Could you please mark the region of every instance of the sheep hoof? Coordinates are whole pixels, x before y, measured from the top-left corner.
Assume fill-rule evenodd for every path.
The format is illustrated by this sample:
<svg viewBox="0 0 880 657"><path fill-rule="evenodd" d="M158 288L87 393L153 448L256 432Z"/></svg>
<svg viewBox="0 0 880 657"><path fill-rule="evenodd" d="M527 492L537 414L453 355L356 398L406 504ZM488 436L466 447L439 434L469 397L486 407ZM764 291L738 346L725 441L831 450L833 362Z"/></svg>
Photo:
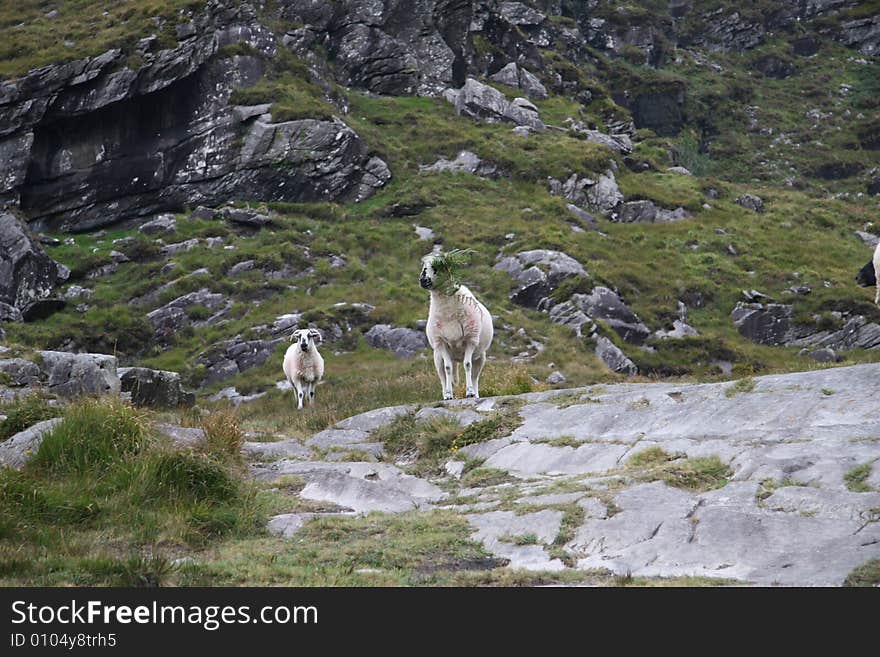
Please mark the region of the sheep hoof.
<svg viewBox="0 0 880 657"><path fill-rule="evenodd" d="M444 395L443 398L443 400L452 400L454 399L453 395Z"/></svg>
<svg viewBox="0 0 880 657"><path fill-rule="evenodd" d="M475 393L471 392L466 394L466 398L474 398L476 397Z"/></svg>

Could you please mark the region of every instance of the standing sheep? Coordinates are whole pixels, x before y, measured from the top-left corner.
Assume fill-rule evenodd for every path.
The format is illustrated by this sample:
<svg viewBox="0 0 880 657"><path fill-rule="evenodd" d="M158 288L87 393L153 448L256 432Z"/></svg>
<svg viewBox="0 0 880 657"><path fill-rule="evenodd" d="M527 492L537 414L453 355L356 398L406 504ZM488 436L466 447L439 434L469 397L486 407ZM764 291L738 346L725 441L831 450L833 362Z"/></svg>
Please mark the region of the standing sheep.
<svg viewBox="0 0 880 657"><path fill-rule="evenodd" d="M467 251L454 250L446 253L428 255L423 258L419 282L421 287L430 291L430 305L426 333L428 341L434 352L434 363L442 388L443 400L453 399L453 387L458 362L462 362L465 371L466 397L479 397L479 380L494 333L491 315L483 304L479 302L467 287L459 283L456 277L456 268L468 262Z"/></svg>
<svg viewBox="0 0 880 657"><path fill-rule="evenodd" d="M865 264L856 276L856 280L857 284L863 287L869 287L873 286L876 288L875 297L875 304L880 305L880 283L878 283L878 272L880 272L880 241L874 251L872 260Z"/></svg>
<svg viewBox="0 0 880 657"><path fill-rule="evenodd" d="M322 337L319 331L315 329L302 329L293 331L292 338L294 343L289 346L286 352L283 363L283 370L286 377L296 392L297 398L297 409L303 409L304 398L307 398L310 404L314 402L316 384L322 379L324 371L324 361L317 349L316 343L321 341Z"/></svg>

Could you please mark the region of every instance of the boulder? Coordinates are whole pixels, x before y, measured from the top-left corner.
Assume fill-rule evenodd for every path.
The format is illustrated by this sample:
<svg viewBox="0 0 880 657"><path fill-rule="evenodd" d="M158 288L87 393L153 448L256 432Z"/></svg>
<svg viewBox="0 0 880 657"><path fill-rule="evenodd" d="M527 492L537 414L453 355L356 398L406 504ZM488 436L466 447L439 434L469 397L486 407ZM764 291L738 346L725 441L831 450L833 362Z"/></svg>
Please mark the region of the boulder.
<svg viewBox="0 0 880 657"><path fill-rule="evenodd" d="M74 398L86 395L118 395L121 389L121 384L117 371L117 359L113 356L104 354L74 353L51 351L39 351L38 362L41 372L41 382L46 391L59 397Z"/></svg>
<svg viewBox="0 0 880 657"><path fill-rule="evenodd" d="M15 387L30 387L38 385L41 379L41 369L35 362L21 358L12 358L10 359L0 359L0 373L4 373L6 381L4 385Z"/></svg>
<svg viewBox="0 0 880 657"><path fill-rule="evenodd" d="M517 99L511 102L499 91L472 78L468 78L464 85L455 96L454 104L457 114L492 123L503 122L510 122L520 126L526 126L538 130L544 130L546 127L539 117L536 108L525 99Z"/></svg>
<svg viewBox="0 0 880 657"><path fill-rule="evenodd" d="M248 340L239 335L232 339L219 342L212 345L197 357L197 363L206 367L206 374L201 383L202 386L224 380L245 371L263 364L274 354L278 346L286 342L285 338L280 337L271 339L254 339Z"/></svg>
<svg viewBox="0 0 880 657"><path fill-rule="evenodd" d="M428 345L427 338L423 332L401 327L394 327L384 324L376 324L363 335L371 347L389 350L399 357L412 357L425 350Z"/></svg>
<svg viewBox="0 0 880 657"><path fill-rule="evenodd" d="M488 78L491 80L512 87L521 89L525 93L527 97L540 100L548 98L547 90L537 77L525 69L519 66L514 61L505 66L496 73Z"/></svg>
<svg viewBox="0 0 880 657"><path fill-rule="evenodd" d="M549 312L550 321L570 328L579 337L592 334L595 328L595 324L574 301L569 300L562 303L557 304L552 307Z"/></svg>
<svg viewBox="0 0 880 657"><path fill-rule="evenodd" d="M38 242L31 238L24 225L12 213L0 211L0 303L15 307L26 319L30 309L51 296L57 284L65 279L64 272L60 265L47 256ZM5 311L5 316L14 315L13 311Z"/></svg>
<svg viewBox="0 0 880 657"><path fill-rule="evenodd" d="M174 408L182 405L191 407L195 402L194 394L185 392L182 386L180 374L170 371L158 370L142 367L127 367L118 369L122 391L131 393L131 400L134 405L158 408Z"/></svg>
<svg viewBox="0 0 880 657"><path fill-rule="evenodd" d="M587 272L580 263L563 252L539 249L519 253L515 255L501 258L493 269L507 272L517 285L510 298L514 303L528 307L537 308L541 301L557 288L562 281L573 276L586 276Z"/></svg>
<svg viewBox="0 0 880 657"><path fill-rule="evenodd" d="M45 436L61 422L62 418L58 417L36 423L27 429L12 436L4 441L0 442L0 465L22 471L28 461L39 448Z"/></svg>
<svg viewBox="0 0 880 657"><path fill-rule="evenodd" d="M176 220L173 214L162 214L157 216L153 219L142 224L138 229L142 233L146 235L170 235L176 233Z"/></svg>
<svg viewBox="0 0 880 657"><path fill-rule="evenodd" d="M689 213L680 207L675 210L669 210L657 207L651 200L638 200L622 203L619 207L619 211L615 220L622 223L661 223L677 221L690 217Z"/></svg>
<svg viewBox="0 0 880 657"><path fill-rule="evenodd" d="M454 160L450 160L443 158L431 165L421 165L419 168L421 173L458 172L462 172L482 176L490 177L497 173L497 168L493 165L482 160L474 153L469 151L460 151Z"/></svg>
<svg viewBox="0 0 880 657"><path fill-rule="evenodd" d="M698 336L699 332L695 329L683 321L679 320L674 320L672 329L668 331L659 331L655 332L655 337L662 339L680 339L686 337Z"/></svg>
<svg viewBox="0 0 880 657"><path fill-rule="evenodd" d="M735 202L745 208L757 212L764 212L764 204L761 198L752 194L743 194L735 199Z"/></svg>
<svg viewBox="0 0 880 657"><path fill-rule="evenodd" d="M269 216L247 208L224 208L220 210L220 216L231 223L241 226L252 228L262 228L271 221Z"/></svg>
<svg viewBox="0 0 880 657"><path fill-rule="evenodd" d="M787 305L771 303L766 304L738 302L731 315L735 325L740 334L754 342L770 345L783 345L790 337L789 333L793 320L793 310L791 305Z"/></svg>
<svg viewBox="0 0 880 657"><path fill-rule="evenodd" d="M631 376L637 374L638 370L635 364L610 340L603 336L598 336L596 340L596 356L613 371Z"/></svg>
<svg viewBox="0 0 880 657"><path fill-rule="evenodd" d="M594 320L602 320L624 340L632 344L643 344L652 333L649 329L615 292L603 286L597 286L588 294L575 294L570 298L571 303L588 317Z"/></svg>

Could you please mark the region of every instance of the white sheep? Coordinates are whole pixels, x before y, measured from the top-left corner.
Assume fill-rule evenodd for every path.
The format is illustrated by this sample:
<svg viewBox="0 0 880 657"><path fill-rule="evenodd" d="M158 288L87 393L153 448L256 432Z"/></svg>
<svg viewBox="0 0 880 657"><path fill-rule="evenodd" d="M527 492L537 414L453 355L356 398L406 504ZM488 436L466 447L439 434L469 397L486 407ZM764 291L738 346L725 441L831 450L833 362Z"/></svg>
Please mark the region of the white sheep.
<svg viewBox="0 0 880 657"><path fill-rule="evenodd" d="M294 331L292 335L293 344L288 347L283 362L283 370L286 377L297 394L297 409L303 409L304 398L307 398L310 404L314 402L316 384L322 379L324 372L324 359L318 351L316 343L321 341L322 337L319 331L315 329L300 329Z"/></svg>
<svg viewBox="0 0 880 657"><path fill-rule="evenodd" d="M494 332L491 315L466 286L459 284L455 277L455 266L466 262L460 250L444 254L433 254L423 257L419 286L430 291L430 305L426 333L428 341L433 350L435 367L441 384L443 400L453 399L453 384L457 379L457 363L462 361L465 372L466 397L479 397L479 379L486 362L487 352L492 342Z"/></svg>

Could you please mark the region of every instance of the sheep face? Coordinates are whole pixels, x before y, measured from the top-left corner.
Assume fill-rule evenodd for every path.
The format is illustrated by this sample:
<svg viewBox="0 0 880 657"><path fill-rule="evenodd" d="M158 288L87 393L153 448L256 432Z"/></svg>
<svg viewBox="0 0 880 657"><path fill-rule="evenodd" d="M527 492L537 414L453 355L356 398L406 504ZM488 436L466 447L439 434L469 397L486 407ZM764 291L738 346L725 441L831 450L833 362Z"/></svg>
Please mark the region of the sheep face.
<svg viewBox="0 0 880 657"><path fill-rule="evenodd" d="M298 342L301 350L305 352L309 350L312 343L317 343L321 342L322 337L319 331L315 329L301 329L293 331L292 338L292 342Z"/></svg>
<svg viewBox="0 0 880 657"><path fill-rule="evenodd" d="M872 287L876 285L876 274L873 261L869 261L858 273L855 280L860 287Z"/></svg>

